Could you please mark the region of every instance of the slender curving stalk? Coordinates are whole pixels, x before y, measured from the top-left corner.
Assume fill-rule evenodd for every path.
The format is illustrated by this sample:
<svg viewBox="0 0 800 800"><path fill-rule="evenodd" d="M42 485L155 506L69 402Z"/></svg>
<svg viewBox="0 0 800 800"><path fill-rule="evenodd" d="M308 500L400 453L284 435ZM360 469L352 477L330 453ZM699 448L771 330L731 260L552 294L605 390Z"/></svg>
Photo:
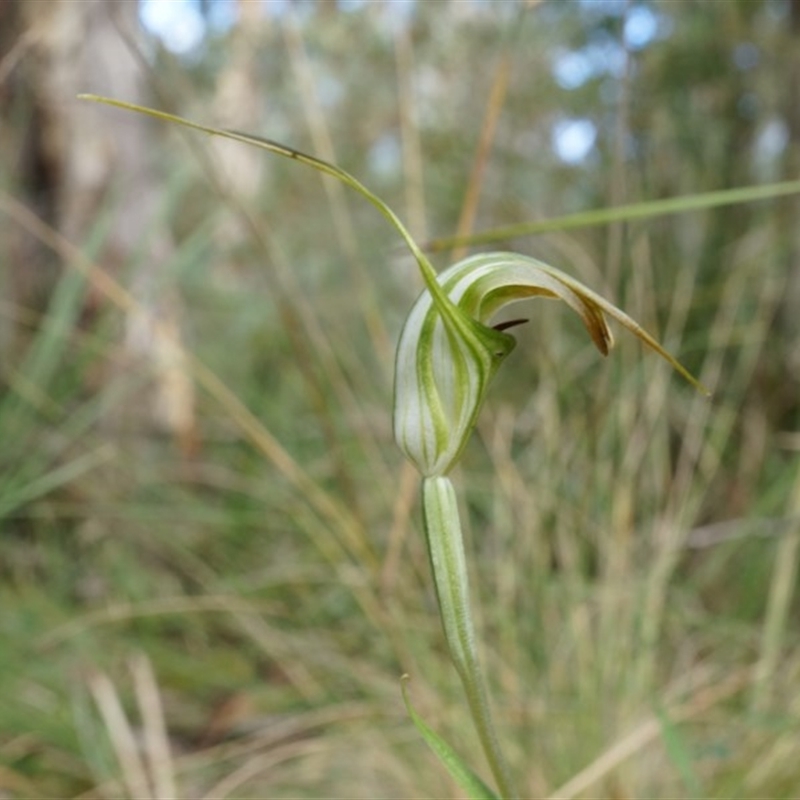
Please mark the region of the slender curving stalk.
<svg viewBox="0 0 800 800"><path fill-rule="evenodd" d="M507 800L518 797L497 737L478 656L470 603L467 568L456 496L452 483L446 476L426 477L422 482L423 515L428 550L443 627L450 655L461 680L480 741L501 794Z"/></svg>
<svg viewBox="0 0 800 800"><path fill-rule="evenodd" d="M698 381L649 334L621 310L565 273L532 258L512 253L487 253L466 258L439 274L392 210L363 184L340 167L263 137L198 124L174 115L122 101L83 94L81 98L132 111L212 135L238 141L299 162L338 179L369 201L394 227L408 247L419 268L425 289L411 309L400 336L395 363L394 429L396 443L421 473L425 532L443 628L450 656L460 677L479 738L502 796L509 799L517 796L494 729L476 647L463 542L455 492L447 475L456 463L471 434L491 380L517 342L505 330L520 321L490 326L491 317L507 304L533 297L560 299L578 313L597 348L606 356L614 342L605 315L611 316L662 357L697 388L708 394ZM425 730L426 739L431 740L431 731Z"/></svg>

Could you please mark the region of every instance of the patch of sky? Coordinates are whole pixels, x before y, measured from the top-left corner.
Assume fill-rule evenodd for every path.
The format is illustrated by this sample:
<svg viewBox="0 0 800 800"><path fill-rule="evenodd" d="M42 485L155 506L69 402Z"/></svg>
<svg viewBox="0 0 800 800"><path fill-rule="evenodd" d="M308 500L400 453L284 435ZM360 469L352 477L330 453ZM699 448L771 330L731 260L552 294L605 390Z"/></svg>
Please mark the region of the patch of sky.
<svg viewBox="0 0 800 800"><path fill-rule="evenodd" d="M625 13L626 8L628 4L626 0L579 0L579 5L581 9L590 13L595 16L620 16Z"/></svg>
<svg viewBox="0 0 800 800"><path fill-rule="evenodd" d="M238 19L238 4L233 0L216 0L206 4L207 12L207 22L210 29L215 32L224 32L229 30L234 26Z"/></svg>
<svg viewBox="0 0 800 800"><path fill-rule="evenodd" d="M317 91L320 104L327 109L331 109L339 103L344 93L344 88L341 82L331 74L326 72L318 77L317 82Z"/></svg>
<svg viewBox="0 0 800 800"><path fill-rule="evenodd" d="M655 12L649 7L644 5L637 5L630 8L626 14L623 26L623 37L626 47L632 50L641 50L655 39L659 31L659 19Z"/></svg>
<svg viewBox="0 0 800 800"><path fill-rule="evenodd" d="M756 159L762 162L772 161L783 154L789 142L789 130L785 120L774 116L762 127L755 140L754 147Z"/></svg>
<svg viewBox="0 0 800 800"><path fill-rule="evenodd" d="M277 18L290 18L302 24L311 20L319 9L320 5L326 4L317 0L261 0L262 4L270 16Z"/></svg>
<svg viewBox="0 0 800 800"><path fill-rule="evenodd" d="M598 72L619 78L624 75L628 57L625 49L616 39L606 32L601 32L593 37L587 49L593 62L597 65Z"/></svg>
<svg viewBox="0 0 800 800"><path fill-rule="evenodd" d="M338 8L343 11L348 12L355 12L359 11L368 5L368 0L338 0Z"/></svg>
<svg viewBox="0 0 800 800"><path fill-rule="evenodd" d="M557 49L552 60L552 69L555 80L563 88L569 90L577 89L590 79L604 75L609 75L620 78L624 72L627 58L625 49L610 35L602 33L594 36L586 46L579 50Z"/></svg>
<svg viewBox="0 0 800 800"><path fill-rule="evenodd" d="M386 24L391 28L394 26L403 26L407 25L415 13L417 4L415 0L393 0L382 5L382 17Z"/></svg>
<svg viewBox="0 0 800 800"><path fill-rule="evenodd" d="M261 4L265 14L271 17L282 17L290 10L291 6L290 0L261 0Z"/></svg>
<svg viewBox="0 0 800 800"><path fill-rule="evenodd" d="M552 146L557 156L566 163L573 165L579 164L585 160L594 146L597 136L597 128L591 120L583 118L560 119L552 128Z"/></svg>
<svg viewBox="0 0 800 800"><path fill-rule="evenodd" d="M745 41L737 44L734 49L732 56L734 64L740 71L747 71L752 69L758 65L760 58L760 50L754 43Z"/></svg>
<svg viewBox="0 0 800 800"><path fill-rule="evenodd" d="M555 80L563 89L572 90L579 88L596 74L596 68L585 51L572 51L560 49L554 53L552 69Z"/></svg>
<svg viewBox="0 0 800 800"><path fill-rule="evenodd" d="M200 46L208 32L225 32L235 24L238 16L237 4L232 0L213 0L202 6L199 0L140 0L139 7L140 23L144 29L158 38L168 50L179 55L190 54Z"/></svg>
<svg viewBox="0 0 800 800"><path fill-rule="evenodd" d="M139 15L142 26L148 31L158 37L167 49L176 54L186 54L197 48L202 42L206 32L206 23L198 3L194 0L140 0Z"/></svg>
<svg viewBox="0 0 800 800"><path fill-rule="evenodd" d="M755 180L766 182L780 180L782 176L783 157L790 142L789 128L784 119L774 116L761 127L755 138L752 151L752 167Z"/></svg>
<svg viewBox="0 0 800 800"><path fill-rule="evenodd" d="M377 176L385 178L391 177L400 171L402 160L401 146L397 136L393 134L387 133L377 139L369 150L368 157L369 166Z"/></svg>
<svg viewBox="0 0 800 800"><path fill-rule="evenodd" d="M641 4L629 7L627 3L614 0L580 0L581 7L590 11L596 16L624 16L622 35L622 43L606 30L597 30L593 32L587 45L578 50L557 49L553 59L552 68L555 79L561 87L568 90L577 89L592 78L607 75L620 78L625 71L627 55L625 49L634 51L644 49L655 40L669 35L671 27L669 18L655 12L650 6Z"/></svg>
<svg viewBox="0 0 800 800"><path fill-rule="evenodd" d="M776 21L784 21L788 19L790 12L790 3L786 0L767 0L766 5L766 11L771 18Z"/></svg>

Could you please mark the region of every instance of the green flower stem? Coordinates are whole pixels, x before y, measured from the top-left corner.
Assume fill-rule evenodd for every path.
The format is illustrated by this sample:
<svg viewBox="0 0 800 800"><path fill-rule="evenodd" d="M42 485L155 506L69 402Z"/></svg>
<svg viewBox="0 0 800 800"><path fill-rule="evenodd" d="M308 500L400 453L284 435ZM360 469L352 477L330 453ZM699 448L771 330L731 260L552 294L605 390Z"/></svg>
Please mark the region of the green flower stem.
<svg viewBox="0 0 800 800"><path fill-rule="evenodd" d="M514 790L507 764L500 749L493 723L487 693L481 671L475 644L476 639L469 601L468 578L457 502L452 483L447 477L437 476L423 478L423 510L427 542L443 627L450 654L463 685L479 737L502 797L508 800L519 797Z"/></svg>
<svg viewBox="0 0 800 800"><path fill-rule="evenodd" d="M238 131L217 128L200 124L172 114L133 103L87 93L81 94L77 98L147 115L164 122L168 122L211 135L247 144L296 161L337 179L364 197L385 217L400 234L418 265L427 289L436 300L437 306L449 325L459 331L468 326L437 282L435 269L403 224L388 205L351 174L336 165L267 138Z"/></svg>

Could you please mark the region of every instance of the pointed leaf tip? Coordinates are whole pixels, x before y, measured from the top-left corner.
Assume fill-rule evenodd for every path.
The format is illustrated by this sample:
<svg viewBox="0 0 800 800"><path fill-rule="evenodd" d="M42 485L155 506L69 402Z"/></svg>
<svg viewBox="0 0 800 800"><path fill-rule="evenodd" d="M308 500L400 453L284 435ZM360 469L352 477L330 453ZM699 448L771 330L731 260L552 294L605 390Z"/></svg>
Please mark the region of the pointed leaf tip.
<svg viewBox="0 0 800 800"><path fill-rule="evenodd" d="M450 745L446 742L428 726L416 712L409 701L407 686L410 679L407 673L401 677L401 689L407 710L415 726L431 749L456 782L467 794L469 800L499 800L498 796L472 771Z"/></svg>

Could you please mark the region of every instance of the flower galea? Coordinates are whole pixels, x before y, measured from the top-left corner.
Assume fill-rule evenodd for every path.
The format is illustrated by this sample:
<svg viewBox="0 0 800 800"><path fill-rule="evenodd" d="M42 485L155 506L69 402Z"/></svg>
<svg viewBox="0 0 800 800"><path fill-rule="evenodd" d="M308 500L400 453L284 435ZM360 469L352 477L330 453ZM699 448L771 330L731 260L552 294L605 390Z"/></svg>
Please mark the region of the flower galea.
<svg viewBox="0 0 800 800"><path fill-rule="evenodd" d="M492 376L517 343L513 336L486 323L505 305L536 296L561 299L580 316L591 338L602 354L606 356L614 342L605 315L617 320L658 353L697 387L697 381L651 336L624 312L570 276L533 258L513 253L474 254L440 273L436 279L443 292L423 291L410 311L400 337L395 366L394 432L398 445L424 476L445 475L456 462L473 429Z"/></svg>

